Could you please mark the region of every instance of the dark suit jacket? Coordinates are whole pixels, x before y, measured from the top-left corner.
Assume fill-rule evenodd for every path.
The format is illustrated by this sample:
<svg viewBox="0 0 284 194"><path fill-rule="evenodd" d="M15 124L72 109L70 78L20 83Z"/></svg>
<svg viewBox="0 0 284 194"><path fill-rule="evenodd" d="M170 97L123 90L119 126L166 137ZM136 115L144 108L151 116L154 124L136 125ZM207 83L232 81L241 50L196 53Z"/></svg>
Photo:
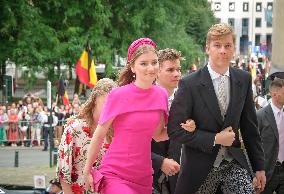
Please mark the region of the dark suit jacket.
<svg viewBox="0 0 284 194"><path fill-rule="evenodd" d="M181 145L177 142L170 141L156 142L152 139L151 148L152 154L151 152L152 166L154 171L153 180L154 178L153 183L155 188L159 188L158 184L158 180L159 178L162 174L161 167L162 163L165 158L170 158L174 160L179 163L180 163L181 148ZM171 194L174 194L176 184L178 176L178 174L174 175L176 176L172 176L168 177L169 181L168 180L169 186L168 184Z"/></svg>
<svg viewBox="0 0 284 194"><path fill-rule="evenodd" d="M277 126L271 105L270 104L265 107L257 111L257 116L259 128L263 144L265 156L265 167L267 182L271 179L275 166L278 157L279 147L279 135L278 131Z"/></svg>
<svg viewBox="0 0 284 194"><path fill-rule="evenodd" d="M240 128L242 135L252 167L254 171L264 170L264 155L261 140L257 126L257 122L252 93L252 80L250 74L244 71L230 67L230 100L226 116L223 122L214 88L207 66L183 78L179 83L179 88L176 94L170 110L170 114L168 126L168 133L171 139L179 142L183 144L181 162L181 169L176 188L176 194L192 194L196 192L206 178L212 168L218 152L220 148L220 144L213 147L216 133L231 125L237 137L232 146L228 148L229 153L245 168L249 171L249 167L241 146L237 130ZM189 118L193 119L196 124L196 130L192 133L190 133L180 127L180 123L184 122Z"/></svg>

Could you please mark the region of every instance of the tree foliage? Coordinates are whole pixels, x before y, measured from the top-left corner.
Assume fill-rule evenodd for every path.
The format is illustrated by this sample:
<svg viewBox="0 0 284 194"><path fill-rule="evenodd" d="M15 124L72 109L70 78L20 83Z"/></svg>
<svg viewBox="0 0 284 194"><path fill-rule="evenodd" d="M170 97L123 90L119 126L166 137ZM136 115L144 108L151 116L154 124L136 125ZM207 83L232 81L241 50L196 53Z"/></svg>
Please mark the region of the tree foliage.
<svg viewBox="0 0 284 194"><path fill-rule="evenodd" d="M107 76L113 76L112 69L112 62L114 54L118 54L125 58L127 54L127 49L130 43L137 38L146 36L155 40L161 49L169 47L182 51L187 61L183 62L183 70L187 69L189 64L194 63L196 59L203 56L203 48L206 32L209 26L215 21L212 13L206 0L169 0L161 1L139 0L135 1L129 0L91 0L87 1L69 0L1 0L0 5L1 14L0 17L0 63L3 70L7 58L15 62L17 66L26 66L30 71L30 77L37 72L45 72L49 79L53 80L57 79L60 74L61 64L67 64L70 68L74 67L87 41L89 41L92 48L96 63L103 63L107 64ZM6 72L1 71L2 74Z"/></svg>
<svg viewBox="0 0 284 194"><path fill-rule="evenodd" d="M186 27L186 30L187 34L195 40L197 44L202 45L203 47L205 46L206 36L207 30L216 22L216 18L213 16L213 12L210 10L210 6L207 0L191 0L189 4L189 6L191 11L188 12L188 19Z"/></svg>

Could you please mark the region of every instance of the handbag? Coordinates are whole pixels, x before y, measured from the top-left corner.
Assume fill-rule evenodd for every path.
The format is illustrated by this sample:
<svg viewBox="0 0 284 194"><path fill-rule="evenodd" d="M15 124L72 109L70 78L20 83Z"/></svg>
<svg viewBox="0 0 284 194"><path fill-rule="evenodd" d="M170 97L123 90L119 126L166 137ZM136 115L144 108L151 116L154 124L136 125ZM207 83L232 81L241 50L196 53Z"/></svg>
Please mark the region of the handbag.
<svg viewBox="0 0 284 194"><path fill-rule="evenodd" d="M103 186L104 175L101 174L100 171L93 167L91 172L93 177L94 184L94 188L95 192L100 192L102 190Z"/></svg>

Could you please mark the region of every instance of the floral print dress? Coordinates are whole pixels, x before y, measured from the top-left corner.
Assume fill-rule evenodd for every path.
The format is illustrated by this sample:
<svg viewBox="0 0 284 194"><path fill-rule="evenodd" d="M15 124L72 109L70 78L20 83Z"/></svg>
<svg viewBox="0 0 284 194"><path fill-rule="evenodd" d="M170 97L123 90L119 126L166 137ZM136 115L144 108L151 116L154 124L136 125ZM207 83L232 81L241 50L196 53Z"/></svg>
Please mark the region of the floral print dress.
<svg viewBox="0 0 284 194"><path fill-rule="evenodd" d="M87 193L84 189L83 171L87 158L87 152L92 136L89 128L84 120L80 119L75 119L73 118L68 120L67 124L64 127L64 132L62 136L60 145L58 147L58 154L57 175L57 179L61 178L67 183L72 185L72 190L74 194L78 194ZM94 166L98 167L100 164L102 158L109 146L109 143L104 142L100 151L98 158L95 163Z"/></svg>

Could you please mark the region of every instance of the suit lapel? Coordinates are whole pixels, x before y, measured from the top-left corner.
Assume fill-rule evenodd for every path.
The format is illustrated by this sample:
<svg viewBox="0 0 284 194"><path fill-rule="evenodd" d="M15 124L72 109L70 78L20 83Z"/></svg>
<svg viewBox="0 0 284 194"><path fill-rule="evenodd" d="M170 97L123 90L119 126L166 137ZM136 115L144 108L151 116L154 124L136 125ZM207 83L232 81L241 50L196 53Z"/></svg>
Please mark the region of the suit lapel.
<svg viewBox="0 0 284 194"><path fill-rule="evenodd" d="M227 127L231 125L232 122L233 124L232 118L233 120L234 116L235 108L238 107L238 101L240 97L238 94L239 90L240 92L243 85L242 84L242 83L235 74L235 73L234 69L230 67L230 99L228 107L226 116L224 122L224 126L222 127Z"/></svg>
<svg viewBox="0 0 284 194"><path fill-rule="evenodd" d="M270 123L271 127L273 130L274 134L277 139L277 142L279 142L279 136L276 122L273 111L271 105L268 105L265 110L265 115L268 120L268 123Z"/></svg>
<svg viewBox="0 0 284 194"><path fill-rule="evenodd" d="M223 123L220 109L218 103L217 97L215 93L214 87L207 67L206 65L201 71L201 78L199 87L200 91L199 89L202 98L205 102L209 110L214 117L217 121L219 125L222 125Z"/></svg>

